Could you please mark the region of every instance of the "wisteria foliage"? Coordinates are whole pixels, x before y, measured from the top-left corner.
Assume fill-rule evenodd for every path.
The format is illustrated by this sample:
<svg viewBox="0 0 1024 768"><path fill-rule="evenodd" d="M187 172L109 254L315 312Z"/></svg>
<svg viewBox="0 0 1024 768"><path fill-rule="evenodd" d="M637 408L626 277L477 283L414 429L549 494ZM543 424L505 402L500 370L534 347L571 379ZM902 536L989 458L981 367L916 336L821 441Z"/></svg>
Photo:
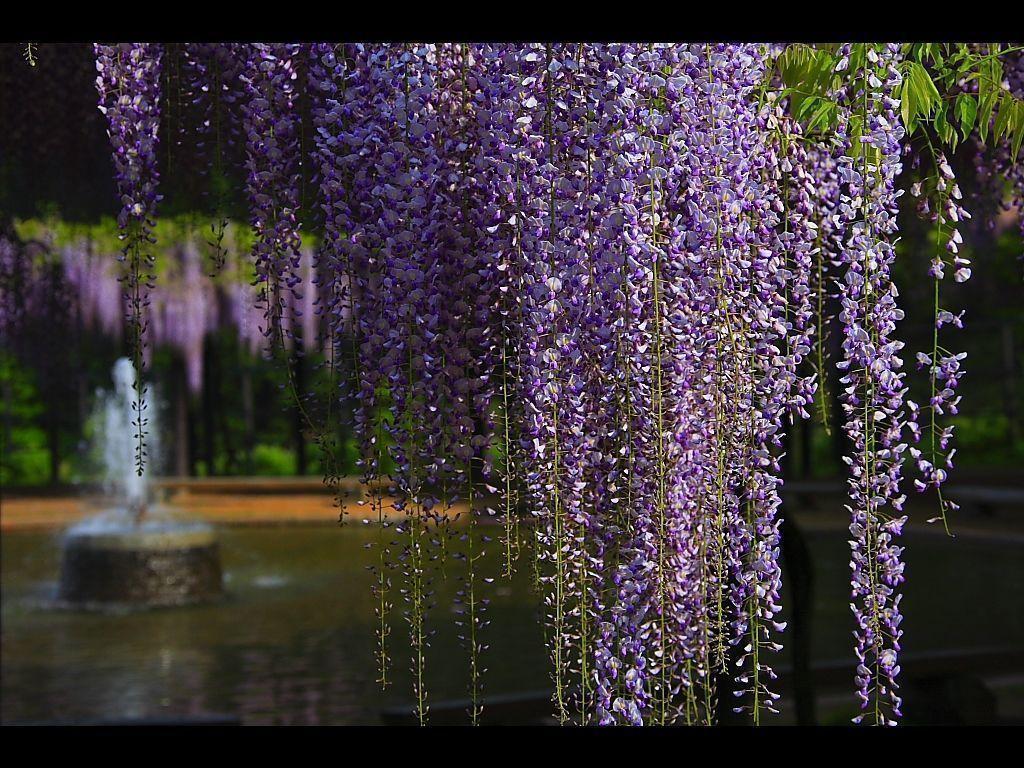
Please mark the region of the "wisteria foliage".
<svg viewBox="0 0 1024 768"><path fill-rule="evenodd" d="M936 343L916 358L930 378L929 423L908 393L897 328L903 315L892 276L907 120L926 110L900 45L846 45L833 56L762 44L313 44L195 45L187 52L196 100L209 115L221 115L218 97L240 105L259 292L268 337L287 338L281 311L289 294L322 324L338 396L349 395L377 537L373 577L379 681L390 683L395 605L405 621L417 719L430 721L425 672L437 620L433 584L439 569L454 569L462 581L455 613L469 668L470 722L477 723L483 709L489 575L478 572L491 538L476 526L493 517L499 524L503 574L528 567L541 600L551 663L553 713L561 724L714 724L722 699L756 724L778 709L773 658L781 647L780 464L787 425L827 406L826 365L838 366L848 454L858 722L898 722L904 453L916 463L918 491L940 486L952 464L951 429L938 420L956 409L961 356L938 345L938 329L961 318L936 302ZM159 53L139 45L97 48L102 101L107 110L130 237L144 239L156 197L151 162ZM938 282L951 266L957 282L971 276L956 224L967 216L946 158L934 151L934 174L922 173L921 212L937 221L940 242L929 274ZM311 268L300 257L301 179L307 157L317 188L322 245ZM787 75L809 55L824 93L817 113L794 106ZM838 302L841 360L826 360L831 302ZM991 166L1018 186L1020 166L1000 147ZM303 300L303 270L315 275L316 297ZM302 99L311 119L309 147L302 142Z"/></svg>

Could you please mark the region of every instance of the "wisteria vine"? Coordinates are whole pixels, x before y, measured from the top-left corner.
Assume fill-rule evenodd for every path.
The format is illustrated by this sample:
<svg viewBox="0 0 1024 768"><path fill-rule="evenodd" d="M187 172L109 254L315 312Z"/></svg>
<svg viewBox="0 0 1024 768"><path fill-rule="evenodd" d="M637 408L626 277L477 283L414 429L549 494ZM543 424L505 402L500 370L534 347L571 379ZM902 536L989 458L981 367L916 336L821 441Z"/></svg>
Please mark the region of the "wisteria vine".
<svg viewBox="0 0 1024 768"><path fill-rule="evenodd" d="M270 339L323 334L335 395L349 397L377 541L373 577L379 683L391 682L393 602L406 622L417 721L429 722L426 670L436 620L434 579L456 563L460 577L456 623L468 660L471 723L483 717L488 585L482 566L489 518L499 521L502 574L511 576L527 546L550 651L554 715L561 724L714 724L724 700L756 725L778 708L772 655L781 649L780 491L786 427L817 410L828 429L830 365L837 367L847 451L858 721L894 725L899 717L904 453L917 465L917 489L938 488L942 520L955 506L940 494L955 452L943 415L956 413L962 356L940 345L938 331L962 318L939 303L939 282L949 267L958 283L971 276L958 224L968 217L939 135L913 133L914 121L934 106L920 83L921 64L896 44L850 44L828 49L757 44L311 44L197 45L186 50L207 139L214 131L218 180L226 125L211 95L228 89L241 104L257 283ZM139 44L96 48L101 101L110 122L122 198L133 310L145 302L145 248L155 203L159 49ZM910 399L897 331L903 316L893 275L901 176L912 133L928 140L930 169L911 188L935 226L935 331L932 349L917 356L929 379L928 416ZM301 258L302 111L307 99L323 241L312 266ZM1021 193L1015 151L999 144L995 161ZM1008 138L1016 102L988 120ZM841 333L841 359L829 364L827 341ZM296 325L290 330L282 312L289 294ZM798 75L814 87L792 88Z"/></svg>
<svg viewBox="0 0 1024 768"><path fill-rule="evenodd" d="M146 455L145 437L147 420L142 373L146 332L145 311L153 279L152 230L155 224L156 207L161 198L158 189L157 149L160 108L161 46L152 42L109 45L95 44L99 107L107 120L121 208L118 223L124 245L123 258L125 268L122 280L129 314L128 345L138 375L135 384L135 459L137 472L141 475L144 470Z"/></svg>

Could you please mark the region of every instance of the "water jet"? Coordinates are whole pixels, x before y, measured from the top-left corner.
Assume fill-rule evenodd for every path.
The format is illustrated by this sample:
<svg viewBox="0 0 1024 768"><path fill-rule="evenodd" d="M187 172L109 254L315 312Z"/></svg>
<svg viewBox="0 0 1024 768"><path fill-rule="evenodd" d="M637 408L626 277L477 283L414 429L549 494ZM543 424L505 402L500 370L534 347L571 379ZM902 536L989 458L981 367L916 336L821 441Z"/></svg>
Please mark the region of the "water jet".
<svg viewBox="0 0 1024 768"><path fill-rule="evenodd" d="M204 522L181 519L170 507L150 504L147 466L140 473L135 464L134 421L147 410L151 397L145 396L141 414L135 390L136 370L129 359L123 357L113 366L114 392L101 399L103 456L107 481L119 499L118 505L71 527L64 535L58 598L64 604L79 607L126 606L130 607L187 605L214 600L224 593L219 547L214 529ZM147 440L156 445L157 437L154 421L149 419Z"/></svg>

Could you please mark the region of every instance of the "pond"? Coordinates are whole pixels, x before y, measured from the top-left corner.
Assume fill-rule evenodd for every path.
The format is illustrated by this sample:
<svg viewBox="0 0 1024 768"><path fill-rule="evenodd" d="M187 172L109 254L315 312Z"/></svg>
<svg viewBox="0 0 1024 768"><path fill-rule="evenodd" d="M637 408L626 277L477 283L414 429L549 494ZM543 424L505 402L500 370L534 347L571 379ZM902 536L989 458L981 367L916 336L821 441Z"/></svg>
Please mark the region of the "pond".
<svg viewBox="0 0 1024 768"><path fill-rule="evenodd" d="M60 554L56 535L33 532L6 532L2 538L2 709L5 722L230 715L247 724L378 724L383 708L410 705L411 699L401 602L397 595L392 638L394 684L382 693L376 683L373 603L366 566L376 555L364 546L376 537L374 530L355 524L339 528L312 526L224 528L220 533L228 599L212 605L125 613L72 612L53 608ZM910 534L907 538L906 648L916 653L997 645L1024 647L1024 559L1020 542ZM544 690L548 685L547 658L537 620L537 604L525 562L510 583L498 578L488 589L492 599L487 657L486 694L509 694ZM815 564L813 658L821 662L850 657L851 618L848 606L847 546L841 529L810 529L807 538ZM466 658L458 642L451 602L459 582L438 576L427 684L431 703L465 697ZM1007 688L1000 706L1020 706L1021 685ZM491 574L498 573L498 546L492 543L483 567ZM852 694L841 699L841 715L852 706Z"/></svg>

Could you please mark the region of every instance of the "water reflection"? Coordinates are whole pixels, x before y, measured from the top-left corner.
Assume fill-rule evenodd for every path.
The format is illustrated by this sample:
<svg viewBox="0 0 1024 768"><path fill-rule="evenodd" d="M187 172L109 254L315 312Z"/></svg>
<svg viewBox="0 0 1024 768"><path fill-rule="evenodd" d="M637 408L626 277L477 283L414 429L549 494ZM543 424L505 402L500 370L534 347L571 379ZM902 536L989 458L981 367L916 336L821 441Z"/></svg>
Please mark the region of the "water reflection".
<svg viewBox="0 0 1024 768"><path fill-rule="evenodd" d="M370 578L364 567L373 555L362 547L373 533L352 526L342 530L320 527L225 530L221 536L228 596L219 604L171 610L92 614L47 610L42 597L53 593L57 554L52 537L24 532L3 536L3 709L5 721L233 714L247 723L307 724L376 722L382 707L408 702L409 681L400 647L404 625L398 612L395 616L395 684L383 694L375 682ZM492 690L519 690L523 684L537 689L546 686L545 654L534 618L535 606L524 577L494 595L494 611L511 624L492 640ZM437 577L438 607L433 614L436 636L429 671L432 698L462 697L463 659L448 608L457 582Z"/></svg>
<svg viewBox="0 0 1024 768"><path fill-rule="evenodd" d="M2 538L2 709L5 722L97 719L127 717L230 715L252 724L376 723L383 707L407 704L411 700L400 599L394 617L394 685L382 694L375 682L372 599L366 566L375 555L362 546L375 534L358 525L339 529L323 527L239 528L221 531L228 597L218 604L177 609L98 614L50 610L45 604L54 594L59 552L55 536L37 533L7 533ZM1024 565L1020 545L912 535L907 540L908 580L905 600L907 647L917 652L998 644L1024 646L1024 623L1019 596L1024 588ZM492 694L542 690L548 685L546 654L536 620L536 603L524 568L511 584L494 583L486 690ZM848 551L842 530L807 535L815 563L816 593L813 656L821 661L849 656ZM435 578L438 605L431 616L436 633L428 663L430 701L464 697L465 660L449 608L458 580ZM485 567L498 571L497 548Z"/></svg>

